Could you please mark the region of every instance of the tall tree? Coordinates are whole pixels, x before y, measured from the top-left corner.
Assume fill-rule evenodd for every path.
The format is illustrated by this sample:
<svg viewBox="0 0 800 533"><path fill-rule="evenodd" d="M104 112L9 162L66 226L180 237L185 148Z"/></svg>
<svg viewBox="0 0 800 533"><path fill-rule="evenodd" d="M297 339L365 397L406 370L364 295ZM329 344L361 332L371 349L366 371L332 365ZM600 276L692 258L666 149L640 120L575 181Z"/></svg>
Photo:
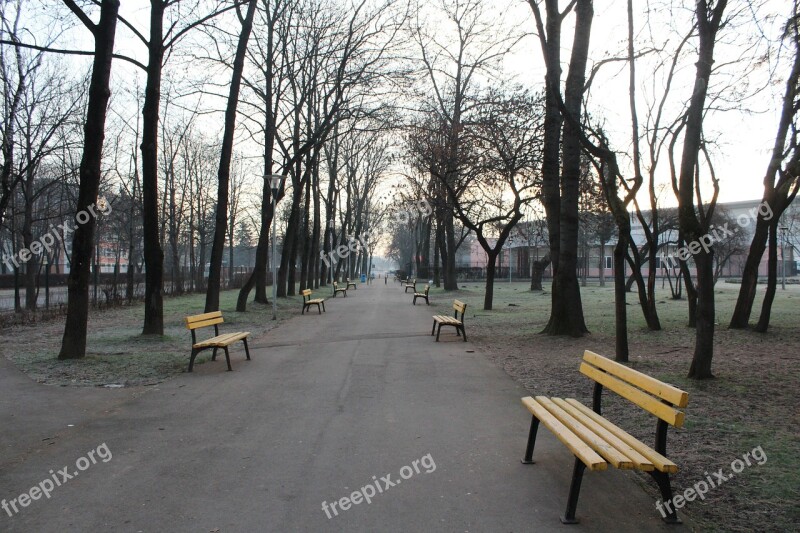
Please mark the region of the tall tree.
<svg viewBox="0 0 800 533"><path fill-rule="evenodd" d="M110 97L110 80L113 51L119 5L119 0L101 0L99 22L95 23L73 0L63 1L94 36L94 56L84 131L84 150L80 165L80 179L76 215L87 211L97 200L101 177L101 163L108 101ZM74 233L72 247L72 260L68 283L68 295L67 316L59 359L83 358L86 347L89 298L89 277L96 221L91 215L84 224L79 224Z"/></svg>
<svg viewBox="0 0 800 533"><path fill-rule="evenodd" d="M578 208L580 188L582 99L585 89L585 75L593 14L592 0L573 0L562 13L559 9L558 0L544 0L546 19L542 16L537 0L528 0L535 18L546 69L546 89L543 176L542 194L548 223L554 274L550 318L543 334L581 336L588 332L584 318L577 272L578 228L579 223ZM563 101L561 94L561 24L574 6L576 14L574 36ZM562 138L562 111L570 115L574 122L564 124Z"/></svg>
<svg viewBox="0 0 800 533"><path fill-rule="evenodd" d="M241 28L234 60L231 83L227 104L218 177L217 204L215 220L215 228L206 298L205 311L209 312L219 310L219 297L222 261L227 224L229 181L238 102L247 44L251 33L257 4L257 0L249 0L246 14L243 19L237 4L237 10L241 23ZM231 247L234 241L231 235Z"/></svg>
<svg viewBox="0 0 800 533"><path fill-rule="evenodd" d="M756 293L759 267L769 239L770 250L768 280L768 291L762 306L761 316L756 327L758 331L767 331L771 307L777 281L776 253L778 224L782 214L794 199L800 186L800 143L798 139L798 120L800 116L800 34L800 17L797 0L793 4L792 13L786 24L784 37L792 43L793 55L792 67L786 82L782 108L774 144L763 181L765 190L761 200L764 208L759 209L754 233L744 268L739 295L729 327L733 329L742 329L748 326Z"/></svg>
<svg viewBox="0 0 800 533"><path fill-rule="evenodd" d="M708 1L698 0L695 7L695 12L699 44L697 54L694 88L686 112L683 142L678 178L679 206L679 224L682 235L688 243L696 244L707 234L715 205L718 186L715 186L715 195L707 208L702 205L695 207L694 198L700 196L699 181L696 177L699 173L699 156L703 144L702 130L706 98L714 60L714 53L718 32L723 22L723 17L727 4L727 0ZM711 371L715 322L715 308L713 275L714 271L713 248L701 247L694 255L697 274L697 317L694 355L688 374L690 378L703 379L714 377Z"/></svg>

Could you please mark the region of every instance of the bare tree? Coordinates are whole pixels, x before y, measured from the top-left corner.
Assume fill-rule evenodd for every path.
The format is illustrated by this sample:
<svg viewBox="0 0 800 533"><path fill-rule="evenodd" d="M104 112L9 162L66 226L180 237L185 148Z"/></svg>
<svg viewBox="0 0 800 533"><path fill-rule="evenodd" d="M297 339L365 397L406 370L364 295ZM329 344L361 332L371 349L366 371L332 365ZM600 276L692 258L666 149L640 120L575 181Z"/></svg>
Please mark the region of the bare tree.
<svg viewBox="0 0 800 533"><path fill-rule="evenodd" d="M761 203L770 209L759 209L755 230L744 268L739 295L729 327L733 329L740 329L748 326L757 287L758 269L765 251L769 243L768 286L756 330L762 332L767 330L777 282L777 241L778 225L782 214L793 201L800 187L800 143L798 139L798 120L800 116L800 106L797 101L800 90L800 16L797 0L792 3L792 12L785 26L785 38L792 43L793 60L791 70L787 78L782 108L773 148L764 178L764 192Z"/></svg>
<svg viewBox="0 0 800 533"><path fill-rule="evenodd" d="M94 61L89 89L84 141L84 148L80 166L80 183L76 213L86 212L97 200L101 177L101 162L107 106L110 94L109 86L119 0L101 0L99 23L94 23L84 11L72 0L64 0L67 5L92 34L94 38ZM83 358L86 348L89 296L88 292L90 263L94 244L95 218L90 216L86 224L80 224L74 232L72 250L72 262L68 282L68 301L66 322L59 359Z"/></svg>

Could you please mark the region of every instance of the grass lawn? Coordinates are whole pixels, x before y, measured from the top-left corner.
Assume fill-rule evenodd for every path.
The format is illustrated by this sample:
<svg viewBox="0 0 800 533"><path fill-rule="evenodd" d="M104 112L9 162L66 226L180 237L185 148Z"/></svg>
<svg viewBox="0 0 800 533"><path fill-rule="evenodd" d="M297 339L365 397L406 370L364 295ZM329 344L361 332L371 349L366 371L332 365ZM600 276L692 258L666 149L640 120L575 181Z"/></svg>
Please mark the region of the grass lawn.
<svg viewBox="0 0 800 533"><path fill-rule="evenodd" d="M86 357L79 360L60 361L56 360L63 334L63 319L7 328L0 331L6 356L33 379L43 383L59 385L120 385L127 386L156 384L172 375L186 371L191 344L191 336L184 324L184 317L204 312L205 294L193 294L185 296L164 299L164 336L141 336L143 309L141 302L129 307L114 308L101 311L90 311ZM221 292L219 305L226 322L220 326L221 333L245 330L257 336L273 327L271 305L249 303L247 313L237 313L235 309L238 290ZM278 300L278 319L285 319L300 312L300 296ZM195 364L207 362L211 356L211 350L202 352L197 358ZM213 328L199 332L199 339L213 334Z"/></svg>
<svg viewBox="0 0 800 533"><path fill-rule="evenodd" d="M738 531L800 531L800 477L793 467L800 443L800 401L796 392L800 379L800 333L796 316L800 309L800 287L788 284L786 292L778 288L768 334L726 329L740 286L721 282L716 285L717 323L713 369L716 379L699 382L686 379L694 348L694 330L687 327L687 301L669 299L669 288L661 289L658 309L663 331L647 331L635 292L627 294L631 366L690 392L685 428L668 432L668 454L680 467L673 483L676 495L722 467L729 473L731 462L760 445L768 458L762 466L755 464L708 493L704 501L690 502L684 509L703 530ZM614 311L612 283L603 288L592 284L581 289L585 318L591 334L579 339L538 335L549 319L550 287L531 293L528 282L496 283L493 310L483 311L484 286L481 282L460 282L460 291L448 294L438 289L431 290L431 301L438 312L448 313L453 297L468 303L466 326L469 339L482 347L498 365L535 395L572 396L591 406L592 382L577 371L585 348L614 358ZM604 414L648 444L654 442L655 418L606 390L604 394ZM648 475L632 473L653 496L655 502L660 496ZM760 286L753 319L757 319L764 287ZM520 453L524 452L525 435L520 435ZM520 404L519 417L529 416Z"/></svg>

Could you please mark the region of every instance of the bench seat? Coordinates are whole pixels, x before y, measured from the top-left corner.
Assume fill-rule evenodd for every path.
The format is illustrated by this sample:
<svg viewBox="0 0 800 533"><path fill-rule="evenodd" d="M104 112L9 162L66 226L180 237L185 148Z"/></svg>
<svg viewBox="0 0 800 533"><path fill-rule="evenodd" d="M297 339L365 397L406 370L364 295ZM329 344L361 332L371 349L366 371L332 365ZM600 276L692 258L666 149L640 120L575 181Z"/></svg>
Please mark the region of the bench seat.
<svg viewBox="0 0 800 533"><path fill-rule="evenodd" d="M303 298L303 306L301 314L304 314L306 309L313 305L316 305L318 309L318 314L321 314L325 309L325 298L311 298L312 291L309 289L301 290L301 294Z"/></svg>
<svg viewBox="0 0 800 533"><path fill-rule="evenodd" d="M199 348L222 347L227 346L237 341L245 339L249 336L250 332L237 332L235 333L230 333L219 335L209 339L193 344L193 348Z"/></svg>
<svg viewBox="0 0 800 533"><path fill-rule="evenodd" d="M185 318L186 327L191 331L192 343L188 372L193 372L193 365L197 355L204 350L213 348L212 361L216 361L217 349L223 348L226 358L227 367L230 372L232 369L228 347L235 342L242 341L245 349L247 360L250 360L249 348L247 342L247 338L251 332L235 332L220 334L218 325L225 322L220 310L212 312L190 316ZM197 341L196 334L196 330L213 326L215 336L204 340Z"/></svg>
<svg viewBox="0 0 800 533"><path fill-rule="evenodd" d="M453 306L454 312L454 316L438 315L433 315L433 326L431 335L436 334L436 341L438 342L442 326L451 326L455 327L457 335L462 336L464 343L467 340L464 325L464 316L466 308L466 304L458 300L454 300Z"/></svg>
<svg viewBox="0 0 800 533"><path fill-rule="evenodd" d="M667 523L681 522L671 505L673 495L669 475L677 472L678 466L666 457L666 439L668 426L682 427L685 413L680 410L688 406L688 393L668 384L587 350L580 366L580 372L594 381L593 405L591 409L575 399L539 396L522 398L522 403L532 416L526 451L522 463L533 464L532 459L539 423L548 428L576 457L566 510L560 521L566 524L578 523L575 514L584 469L595 471L607 470L609 464L617 469L642 471L651 475L659 487L666 512L658 508ZM603 388L607 388L653 415L657 418L655 448L650 447L602 416L601 401Z"/></svg>

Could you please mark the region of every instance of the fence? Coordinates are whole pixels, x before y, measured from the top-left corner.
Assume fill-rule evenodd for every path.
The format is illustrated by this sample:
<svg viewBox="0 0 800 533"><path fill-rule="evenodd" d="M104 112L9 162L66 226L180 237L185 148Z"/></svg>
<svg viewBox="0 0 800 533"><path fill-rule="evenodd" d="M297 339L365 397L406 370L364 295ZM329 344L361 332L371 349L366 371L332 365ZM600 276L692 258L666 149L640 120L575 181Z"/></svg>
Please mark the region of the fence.
<svg viewBox="0 0 800 533"><path fill-rule="evenodd" d="M145 291L144 274L138 273L133 276L133 282L129 289L127 274L99 273L90 280L89 290L90 300L93 307L123 304L129 300L134 301L143 300ZM51 274L43 272L37 276L32 296L36 309L44 309L65 307L67 303L67 274ZM20 310L26 307L26 289L23 275L3 274L0 278L0 311ZM174 271L166 271L163 283L163 295L170 296L205 291L207 277L191 279L188 272L178 276ZM241 288L253 271L253 267L235 267L231 269L223 267L221 282L222 290ZM272 274L267 272L267 283L272 284Z"/></svg>

